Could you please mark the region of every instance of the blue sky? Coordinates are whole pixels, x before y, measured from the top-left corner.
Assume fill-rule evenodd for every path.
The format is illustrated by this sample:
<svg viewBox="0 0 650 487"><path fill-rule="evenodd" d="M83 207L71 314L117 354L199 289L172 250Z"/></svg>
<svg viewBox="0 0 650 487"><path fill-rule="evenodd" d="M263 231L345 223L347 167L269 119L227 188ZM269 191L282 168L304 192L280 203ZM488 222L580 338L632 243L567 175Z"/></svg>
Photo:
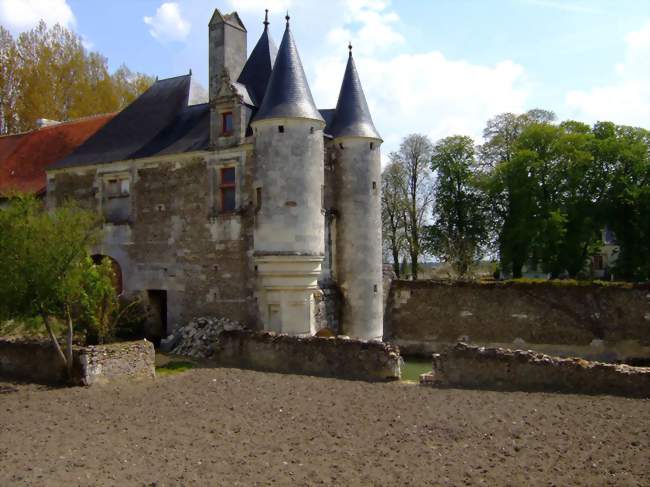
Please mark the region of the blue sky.
<svg viewBox="0 0 650 487"><path fill-rule="evenodd" d="M472 135L478 142L486 119L505 111L521 112L536 106L554 110L561 119L573 118L590 123L603 119L650 128L650 0L589 1L577 0L379 0L189 0L0 0L0 22L15 33L32 26L39 18L67 25L82 35L88 46L106 55L113 70L123 62L133 69L163 78L185 73L191 68L198 82L207 86L207 24L215 7L227 12L238 10L249 32L249 51L261 33L264 7L271 10L271 33L278 44L282 36L285 8L290 10L293 31L318 107L329 107L335 104L346 59L348 40L352 40L359 70L375 121L386 142L385 152L396 149L402 137L413 132L427 133L434 140L457 133Z"/></svg>

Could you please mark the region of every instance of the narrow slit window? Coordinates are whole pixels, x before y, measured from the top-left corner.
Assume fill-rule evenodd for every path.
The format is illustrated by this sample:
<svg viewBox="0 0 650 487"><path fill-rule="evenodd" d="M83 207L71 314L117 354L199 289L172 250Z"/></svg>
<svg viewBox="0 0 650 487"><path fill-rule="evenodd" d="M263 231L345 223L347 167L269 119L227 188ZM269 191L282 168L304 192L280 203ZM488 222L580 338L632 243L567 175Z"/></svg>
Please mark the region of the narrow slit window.
<svg viewBox="0 0 650 487"><path fill-rule="evenodd" d="M373 150L374 148L374 143L372 142L370 142L369 145L370 150Z"/></svg>
<svg viewBox="0 0 650 487"><path fill-rule="evenodd" d="M278 132L280 133L284 133L285 130L283 125L279 125L278 128Z"/></svg>
<svg viewBox="0 0 650 487"><path fill-rule="evenodd" d="M222 212L234 212L236 208L236 172L234 167L230 167L221 169L221 179L220 183L221 201L221 208Z"/></svg>
<svg viewBox="0 0 650 487"><path fill-rule="evenodd" d="M221 135L231 135L233 132L233 112L226 112L222 114L222 126Z"/></svg>
<svg viewBox="0 0 650 487"><path fill-rule="evenodd" d="M258 212L261 210L262 206L262 188L257 186L256 191L256 202L255 211Z"/></svg>
<svg viewBox="0 0 650 487"><path fill-rule="evenodd" d="M375 181L373 181L372 184L372 189L375 190L377 189L377 185Z"/></svg>

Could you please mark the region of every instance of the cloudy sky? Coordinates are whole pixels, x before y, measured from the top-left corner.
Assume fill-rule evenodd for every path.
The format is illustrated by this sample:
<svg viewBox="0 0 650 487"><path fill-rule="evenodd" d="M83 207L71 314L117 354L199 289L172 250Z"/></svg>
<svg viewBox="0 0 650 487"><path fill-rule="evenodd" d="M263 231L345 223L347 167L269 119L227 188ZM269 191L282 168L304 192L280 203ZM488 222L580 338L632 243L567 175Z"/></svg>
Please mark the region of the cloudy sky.
<svg viewBox="0 0 650 487"><path fill-rule="evenodd" d="M0 0L0 23L15 33L31 27L41 18L49 23L60 22L80 33L87 46L106 55L112 69L125 62L130 68L163 78L185 73L191 68L198 81L207 86L207 24L215 7L225 11L238 10L249 32L249 51L261 34L264 8L271 10L271 33L278 45L283 33L285 9L290 11L293 30L314 97L320 109L335 106L347 52L347 42L351 39L364 88L377 126L385 141L385 152L396 149L402 137L413 132L427 133L433 140L458 133L472 135L478 142L487 119L504 111L520 112L537 107L554 110L561 119L571 118L591 123L601 119L650 128L650 0L391 0L115 0Z"/></svg>

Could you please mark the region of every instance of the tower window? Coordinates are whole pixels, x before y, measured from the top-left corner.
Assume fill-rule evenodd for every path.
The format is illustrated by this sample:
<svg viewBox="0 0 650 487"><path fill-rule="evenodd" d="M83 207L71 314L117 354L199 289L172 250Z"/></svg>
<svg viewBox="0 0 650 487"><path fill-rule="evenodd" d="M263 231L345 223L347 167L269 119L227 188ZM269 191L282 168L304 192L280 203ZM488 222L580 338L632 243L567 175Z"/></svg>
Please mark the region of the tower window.
<svg viewBox="0 0 650 487"><path fill-rule="evenodd" d="M339 147L342 151L344 148L344 147L342 143L339 143Z"/></svg>
<svg viewBox="0 0 650 487"><path fill-rule="evenodd" d="M375 284L373 287L373 292L376 293L378 292L378 286Z"/></svg>
<svg viewBox="0 0 650 487"><path fill-rule="evenodd" d="M377 186L375 181L373 181L372 184L372 189L375 190L376 190Z"/></svg>
<svg viewBox="0 0 650 487"><path fill-rule="evenodd" d="M221 208L222 212L233 212L236 208L236 171L234 167L229 167L221 169L220 191L221 193Z"/></svg>
<svg viewBox="0 0 650 487"><path fill-rule="evenodd" d="M374 148L374 143L372 142L370 142L369 145L370 150L373 150Z"/></svg>
<svg viewBox="0 0 650 487"><path fill-rule="evenodd" d="M222 114L221 135L231 135L233 132L233 112L226 112Z"/></svg>
<svg viewBox="0 0 650 487"><path fill-rule="evenodd" d="M262 188L257 186L256 191L256 201L255 212L259 212L262 207Z"/></svg>
<svg viewBox="0 0 650 487"><path fill-rule="evenodd" d="M311 127L310 129L310 133L313 134L314 132L314 127Z"/></svg>
<svg viewBox="0 0 650 487"><path fill-rule="evenodd" d="M279 125L278 128L278 132L280 133L284 133L284 127L283 125Z"/></svg>

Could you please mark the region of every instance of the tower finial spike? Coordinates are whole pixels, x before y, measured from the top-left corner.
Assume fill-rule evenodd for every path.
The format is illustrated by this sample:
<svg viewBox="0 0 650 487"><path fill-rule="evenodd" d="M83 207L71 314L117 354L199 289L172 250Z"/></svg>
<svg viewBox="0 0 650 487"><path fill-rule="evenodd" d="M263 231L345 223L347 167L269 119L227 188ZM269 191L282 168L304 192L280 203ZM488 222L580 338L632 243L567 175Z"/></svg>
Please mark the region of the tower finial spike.
<svg viewBox="0 0 650 487"><path fill-rule="evenodd" d="M350 40L348 45L349 53L350 58L352 55L352 47L353 47L351 42Z"/></svg>
<svg viewBox="0 0 650 487"><path fill-rule="evenodd" d="M267 9L265 9L265 19L263 23L265 27L264 27L266 31L268 28L269 23L268 18L268 14L269 10Z"/></svg>
<svg viewBox="0 0 650 487"><path fill-rule="evenodd" d="M286 26L289 27L289 24L290 18L288 10L287 10L285 18L286 20Z"/></svg>

